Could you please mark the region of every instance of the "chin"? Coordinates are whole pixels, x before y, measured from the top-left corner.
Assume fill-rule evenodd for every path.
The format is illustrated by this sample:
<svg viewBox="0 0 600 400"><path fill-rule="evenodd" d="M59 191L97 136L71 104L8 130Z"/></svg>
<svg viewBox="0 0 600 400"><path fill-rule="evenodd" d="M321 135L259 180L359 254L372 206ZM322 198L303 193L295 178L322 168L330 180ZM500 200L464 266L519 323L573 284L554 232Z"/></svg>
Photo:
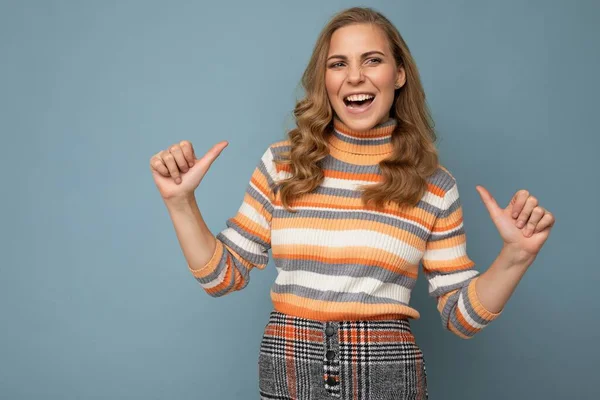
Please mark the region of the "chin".
<svg viewBox="0 0 600 400"><path fill-rule="evenodd" d="M385 117L380 115L372 115L358 116L353 114L349 114L342 111L342 113L336 113L338 118L350 129L356 131L365 131L371 129L380 123L380 121L383 121Z"/></svg>

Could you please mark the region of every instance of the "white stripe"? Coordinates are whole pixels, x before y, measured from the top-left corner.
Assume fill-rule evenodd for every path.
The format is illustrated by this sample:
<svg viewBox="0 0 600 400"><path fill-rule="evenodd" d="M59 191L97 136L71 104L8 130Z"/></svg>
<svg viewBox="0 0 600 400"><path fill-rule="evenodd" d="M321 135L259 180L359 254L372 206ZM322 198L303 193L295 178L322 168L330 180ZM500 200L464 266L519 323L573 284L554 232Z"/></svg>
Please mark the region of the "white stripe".
<svg viewBox="0 0 600 400"><path fill-rule="evenodd" d="M281 271L278 275L275 283L279 285L299 285L308 288L324 291L332 291L342 293L366 293L378 297L396 300L408 304L410 299L410 289L397 284L389 283L383 283L379 280L372 278L365 277L357 278L346 276L335 276L325 275L304 271Z"/></svg>
<svg viewBox="0 0 600 400"><path fill-rule="evenodd" d="M479 271L473 270L466 271L458 272L445 275L439 275L428 279L429 285L429 293L431 293L438 289L442 287L446 287L452 285L465 281L477 275Z"/></svg>
<svg viewBox="0 0 600 400"><path fill-rule="evenodd" d="M415 226L419 228L428 231L430 230L425 226L416 222L416 221L404 218L391 214L370 210L362 209L356 210L325 207L317 207L303 206L301 207L297 207L297 209L309 211L324 211L334 213L341 213L356 212L362 214L372 215L376 215L392 219L392 220L404 222L410 225ZM274 209L283 211L285 207L277 205L274 205Z"/></svg>
<svg viewBox="0 0 600 400"><path fill-rule="evenodd" d="M423 252L417 248L412 246L408 243L376 231L356 229L357 230L322 230L313 228L305 229L273 229L271 237L272 247L280 245L309 245L330 248L350 248L359 246L371 248L388 252L396 255L405 259L412 264L418 263L421 259Z"/></svg>
<svg viewBox="0 0 600 400"><path fill-rule="evenodd" d="M389 140L391 136L375 137L360 137L348 135L336 129L334 130L341 136L350 140L363 141L365 142L370 141L379 141L383 143L384 142Z"/></svg>
<svg viewBox="0 0 600 400"><path fill-rule="evenodd" d="M329 177L325 177L321 186L326 188L351 190L360 191L360 186L367 185L373 185L377 183L370 181L355 180L336 178ZM440 209L442 208L442 198L428 191L426 191L421 200L426 203Z"/></svg>
<svg viewBox="0 0 600 400"><path fill-rule="evenodd" d="M321 186L326 188L351 190L360 191L360 186L367 185L373 185L377 183L370 181L355 180L336 178L329 177L325 177ZM436 195L428 191L427 190L420 200L426 203L439 209L443 208L442 207L442 197Z"/></svg>
<svg viewBox="0 0 600 400"><path fill-rule="evenodd" d="M442 207L442 202L443 198L435 194L428 191L427 190L421 200L426 203L439 209L443 208Z"/></svg>
<svg viewBox="0 0 600 400"><path fill-rule="evenodd" d="M220 274L213 280L209 282L205 283L200 283L201 286L206 289L210 289L222 283L225 278L225 276L227 272L227 267L223 268Z"/></svg>
<svg viewBox="0 0 600 400"><path fill-rule="evenodd" d="M456 183L446 192L445 197L445 204L449 207L459 198L459 194L457 185Z"/></svg>
<svg viewBox="0 0 600 400"><path fill-rule="evenodd" d="M272 179L277 175L276 168L274 161L273 155L270 146L264 153L262 157L261 156L261 160L265 167L271 178Z"/></svg>
<svg viewBox="0 0 600 400"><path fill-rule="evenodd" d="M227 238L238 246L246 251L260 256L264 256L264 248L259 243L252 241L241 235L237 231L232 228L227 228L220 232ZM226 251L226 249L223 250Z"/></svg>
<svg viewBox="0 0 600 400"><path fill-rule="evenodd" d="M423 259L427 261L432 261L453 260L460 257L467 255L466 246L466 241L455 246L446 248L436 249L430 249L426 250Z"/></svg>
<svg viewBox="0 0 600 400"><path fill-rule="evenodd" d="M442 231L434 232L431 233L431 238L439 237L448 235L456 231L461 229L463 226L463 222L455 227Z"/></svg>
<svg viewBox="0 0 600 400"><path fill-rule="evenodd" d="M268 222L265 217L261 214L253 207L247 203L243 202L240 207L238 211L240 213L248 218L262 227L266 229L270 229L270 226Z"/></svg>
<svg viewBox="0 0 600 400"><path fill-rule="evenodd" d="M270 204L271 204L271 200L266 196L265 195L251 180L249 183L249 184L264 200ZM256 199L254 200L258 201L260 200Z"/></svg>
<svg viewBox="0 0 600 400"><path fill-rule="evenodd" d="M485 325L480 324L473 320L470 315L467 311L466 306L464 302L463 294L461 293L458 300L458 307L465 319L469 324L478 329L481 329L485 327Z"/></svg>
<svg viewBox="0 0 600 400"><path fill-rule="evenodd" d="M341 179L339 178L325 177L321 186L327 188L341 189L354 190L359 190L359 187L363 185L370 185L375 184L375 182L358 180Z"/></svg>

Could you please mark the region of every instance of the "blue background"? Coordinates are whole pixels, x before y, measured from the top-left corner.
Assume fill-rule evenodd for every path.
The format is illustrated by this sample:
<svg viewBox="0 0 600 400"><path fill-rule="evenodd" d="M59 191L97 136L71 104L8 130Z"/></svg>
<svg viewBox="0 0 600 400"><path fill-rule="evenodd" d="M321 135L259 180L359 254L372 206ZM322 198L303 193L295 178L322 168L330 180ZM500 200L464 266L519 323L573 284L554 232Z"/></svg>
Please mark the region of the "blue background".
<svg viewBox="0 0 600 400"><path fill-rule="evenodd" d="M0 214L0 399L258 399L257 362L259 345L271 306L268 290L276 275L272 262L265 271L253 271L248 288L217 300L208 296L189 273L170 220L149 172L149 157L183 138L191 141L200 155L222 139L230 142L196 192L200 209L214 234L225 227L225 220L237 211L251 172L267 145L282 138L293 125L292 110L301 93L298 83L320 29L335 12L360 3L345 1L65 1L0 1L0 115L2 187ZM457 177L463 204L469 253L482 273L496 257L502 242L474 186L481 183L505 206L517 190L526 188L558 219L549 240L507 304L504 314L472 340L465 341L444 330L422 274L410 302L423 316L411 324L426 358L431 399L599 399L596 374L600 353L598 343L599 225L597 155L600 144L597 125L600 85L600 3L593 1L395 1L369 1L397 25L416 59L436 122L441 160Z"/></svg>

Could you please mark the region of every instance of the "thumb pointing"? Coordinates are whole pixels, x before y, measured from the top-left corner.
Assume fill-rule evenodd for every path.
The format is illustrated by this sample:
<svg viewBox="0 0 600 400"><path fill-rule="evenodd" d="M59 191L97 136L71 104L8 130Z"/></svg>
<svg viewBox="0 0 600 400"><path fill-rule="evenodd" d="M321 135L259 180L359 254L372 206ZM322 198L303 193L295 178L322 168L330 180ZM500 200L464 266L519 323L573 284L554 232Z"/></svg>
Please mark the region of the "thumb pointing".
<svg viewBox="0 0 600 400"><path fill-rule="evenodd" d="M483 186L477 185L476 189L479 193L481 198L489 213L493 220L500 212L501 214L501 209L493 197Z"/></svg>

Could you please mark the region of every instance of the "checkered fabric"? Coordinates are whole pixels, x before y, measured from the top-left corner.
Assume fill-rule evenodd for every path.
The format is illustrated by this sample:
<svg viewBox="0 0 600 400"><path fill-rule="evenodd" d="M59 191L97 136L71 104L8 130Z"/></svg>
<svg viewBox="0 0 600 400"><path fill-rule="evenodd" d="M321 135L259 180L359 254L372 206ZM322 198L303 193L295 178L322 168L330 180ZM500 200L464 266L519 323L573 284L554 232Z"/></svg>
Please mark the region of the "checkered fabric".
<svg viewBox="0 0 600 400"><path fill-rule="evenodd" d="M425 364L423 354L410 330L409 319L389 320L339 321L324 322L287 315L273 310L266 325L260 347L258 366L261 399L280 400L317 400L334 398L348 400L415 400L428 399Z"/></svg>

